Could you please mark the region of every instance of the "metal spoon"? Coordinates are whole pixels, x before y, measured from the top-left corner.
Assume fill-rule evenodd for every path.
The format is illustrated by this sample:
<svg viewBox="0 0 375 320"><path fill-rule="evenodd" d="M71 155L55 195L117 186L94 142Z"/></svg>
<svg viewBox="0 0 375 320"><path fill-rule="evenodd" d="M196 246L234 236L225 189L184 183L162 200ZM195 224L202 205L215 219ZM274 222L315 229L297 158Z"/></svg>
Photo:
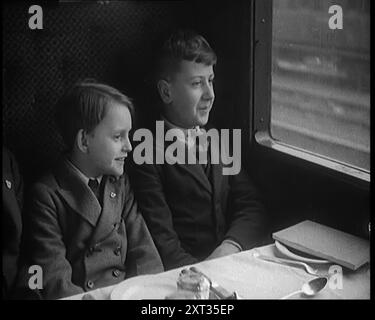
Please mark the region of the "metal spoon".
<svg viewBox="0 0 375 320"><path fill-rule="evenodd" d="M304 267L307 273L314 275L318 275L318 270L313 268L305 263L303 262L293 260L282 258L275 257L271 256L267 256L263 255L258 252L254 252L253 255L256 258L258 258L266 261L278 263L283 264L296 265Z"/></svg>
<svg viewBox="0 0 375 320"><path fill-rule="evenodd" d="M302 293L307 296L311 297L315 295L323 289L324 289L327 283L328 279L324 277L320 277L311 280L308 282L303 284L301 290L296 291L289 294L281 298L282 299L286 299L298 293Z"/></svg>

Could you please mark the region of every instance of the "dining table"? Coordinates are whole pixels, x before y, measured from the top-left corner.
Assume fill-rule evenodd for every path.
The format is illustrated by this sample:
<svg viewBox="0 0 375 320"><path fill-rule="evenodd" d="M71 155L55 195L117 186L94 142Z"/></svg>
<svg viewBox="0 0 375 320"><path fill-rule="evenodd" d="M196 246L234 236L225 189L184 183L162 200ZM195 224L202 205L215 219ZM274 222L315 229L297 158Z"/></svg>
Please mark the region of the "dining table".
<svg viewBox="0 0 375 320"><path fill-rule="evenodd" d="M182 270L193 266L229 292L235 292L237 299L281 299L302 288L303 284L319 276L327 277L327 282L324 288L314 296L307 296L301 293L294 294L290 299L370 299L370 261L354 271L331 262L323 263L307 264L317 271L317 274L309 274L302 265L279 263L260 259L259 255L270 257L284 257L273 243L226 256L181 267L156 274L136 276L125 280L116 285L100 288L84 293L64 298L63 300L83 300L87 299L102 300L122 300L165 299L167 295L177 289L176 282ZM143 288L144 295L136 292L135 288Z"/></svg>

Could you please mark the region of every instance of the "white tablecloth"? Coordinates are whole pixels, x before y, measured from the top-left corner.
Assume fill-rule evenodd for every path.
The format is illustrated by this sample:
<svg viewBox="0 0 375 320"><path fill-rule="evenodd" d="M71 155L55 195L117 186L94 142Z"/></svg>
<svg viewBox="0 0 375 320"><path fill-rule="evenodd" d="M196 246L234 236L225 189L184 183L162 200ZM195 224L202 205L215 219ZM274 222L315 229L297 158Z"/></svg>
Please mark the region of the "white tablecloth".
<svg viewBox="0 0 375 320"><path fill-rule="evenodd" d="M261 247L220 258L202 262L194 265L214 281L218 283L229 291L236 291L241 298L246 299L278 299L292 292L300 289L305 282L316 277L307 273L302 267L297 267L264 261L254 257L253 254L256 251L265 255L275 256L279 255L274 244ZM370 299L370 268L368 264L355 271L351 271L342 267L342 281L338 278L337 274L330 278L326 287L314 297L308 299ZM188 267L186 266L155 275L159 279L163 279L167 283L175 284L181 269ZM111 292L116 286L110 286L89 292L96 299L110 299ZM320 270L318 271L327 273L332 264L311 265ZM82 299L83 294L79 294L65 299L73 300ZM304 299L302 295L298 294L292 297L295 299ZM133 283L136 283L137 278L131 278Z"/></svg>

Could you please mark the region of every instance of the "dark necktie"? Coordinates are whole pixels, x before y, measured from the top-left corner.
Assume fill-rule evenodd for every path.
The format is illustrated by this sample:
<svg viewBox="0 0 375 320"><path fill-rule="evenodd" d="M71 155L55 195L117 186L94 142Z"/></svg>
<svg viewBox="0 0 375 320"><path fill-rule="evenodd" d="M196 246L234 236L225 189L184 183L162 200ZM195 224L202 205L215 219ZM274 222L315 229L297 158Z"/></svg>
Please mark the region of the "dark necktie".
<svg viewBox="0 0 375 320"><path fill-rule="evenodd" d="M99 181L98 183L97 179L89 179L88 185L95 195L97 198L99 202Z"/></svg>
<svg viewBox="0 0 375 320"><path fill-rule="evenodd" d="M207 161L207 163L202 163L201 165L204 171L207 176L208 177L209 177L211 165L210 164L211 159L210 158L210 151L209 144L207 148L204 148L207 150L201 150L199 149L199 145L197 142L196 147L196 155L197 163L199 160L199 153L206 153Z"/></svg>

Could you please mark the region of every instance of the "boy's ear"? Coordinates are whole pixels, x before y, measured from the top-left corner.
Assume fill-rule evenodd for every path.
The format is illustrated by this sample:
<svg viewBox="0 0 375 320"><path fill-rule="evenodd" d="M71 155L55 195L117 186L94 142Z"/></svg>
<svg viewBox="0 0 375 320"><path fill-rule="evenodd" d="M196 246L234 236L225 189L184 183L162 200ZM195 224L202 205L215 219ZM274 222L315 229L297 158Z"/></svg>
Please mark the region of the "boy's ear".
<svg viewBox="0 0 375 320"><path fill-rule="evenodd" d="M167 81L163 79L162 79L158 81L157 85L159 94L163 102L163 103L168 104L172 102L172 99L170 87L170 83Z"/></svg>
<svg viewBox="0 0 375 320"><path fill-rule="evenodd" d="M88 152L88 136L86 131L82 129L80 129L77 134L76 137L76 144L78 148L81 152L86 153Z"/></svg>

